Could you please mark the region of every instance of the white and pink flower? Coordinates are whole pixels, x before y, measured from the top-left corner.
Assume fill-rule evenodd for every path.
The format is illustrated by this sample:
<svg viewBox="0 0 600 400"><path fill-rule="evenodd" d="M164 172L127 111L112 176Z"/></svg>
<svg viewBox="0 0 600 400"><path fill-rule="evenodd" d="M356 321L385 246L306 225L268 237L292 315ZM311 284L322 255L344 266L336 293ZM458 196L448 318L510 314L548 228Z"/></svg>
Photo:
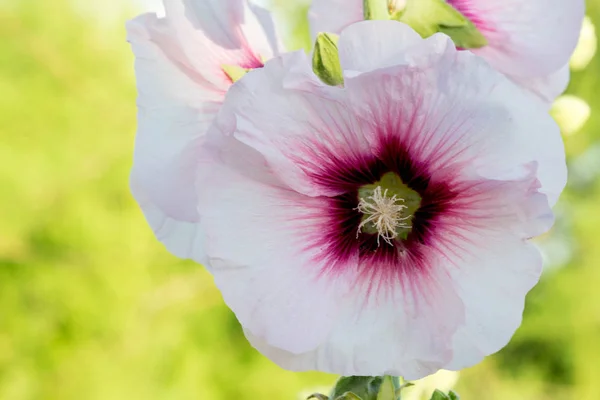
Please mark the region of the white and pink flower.
<svg viewBox="0 0 600 400"><path fill-rule="evenodd" d="M585 4L584 0L447 0L447 2L472 21L488 41L488 45L472 51L485 59L496 69L549 102L553 101L567 86L569 79L568 61L576 46L584 14ZM338 33L345 27L363 19L363 0L314 0L310 11L311 29L314 35L320 32L329 32ZM405 5L406 0L390 0L390 8L400 9ZM398 41L394 37L387 40Z"/></svg>
<svg viewBox="0 0 600 400"><path fill-rule="evenodd" d="M131 176L132 191L156 235L174 255L205 262L198 250L202 241L196 204L198 199L195 187L196 149L202 142L205 134L222 104L225 94L233 82L226 68L249 69L262 67L265 60L278 54L278 44L273 24L268 13L244 0L163 0L166 16L161 19L154 14L144 14L127 23L128 39L135 55L135 67L138 91L138 130L135 147L135 158Z"/></svg>
<svg viewBox="0 0 600 400"><path fill-rule="evenodd" d="M551 209L567 181L561 136L543 101L528 95L473 53L457 51L448 37L438 34L424 40L406 25L391 21L369 21L351 25L340 34L339 51L345 78L344 87L325 86L314 75L303 51L271 59L264 67L250 72L229 90L225 103L203 146L190 145L172 153L174 160L192 153L201 163L185 173L195 173L195 195L186 197L170 194L183 208L197 210L207 239L198 252L202 252L227 305L235 312L251 344L284 368L295 370L319 370L348 375L401 375L409 379L420 378L441 369L461 369L504 347L520 324L525 295L538 280L542 268L540 255L529 239L548 230L554 220Z"/></svg>

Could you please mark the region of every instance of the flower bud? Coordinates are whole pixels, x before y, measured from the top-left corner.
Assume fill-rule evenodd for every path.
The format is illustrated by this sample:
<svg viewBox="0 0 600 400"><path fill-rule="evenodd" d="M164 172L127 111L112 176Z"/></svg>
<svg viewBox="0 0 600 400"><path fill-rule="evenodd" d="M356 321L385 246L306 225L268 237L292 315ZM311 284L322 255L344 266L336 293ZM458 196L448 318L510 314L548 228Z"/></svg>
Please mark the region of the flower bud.
<svg viewBox="0 0 600 400"><path fill-rule="evenodd" d="M331 33L319 33L316 40L312 61L315 74L325 83L331 86L335 86L343 84L343 75L337 46L338 36Z"/></svg>

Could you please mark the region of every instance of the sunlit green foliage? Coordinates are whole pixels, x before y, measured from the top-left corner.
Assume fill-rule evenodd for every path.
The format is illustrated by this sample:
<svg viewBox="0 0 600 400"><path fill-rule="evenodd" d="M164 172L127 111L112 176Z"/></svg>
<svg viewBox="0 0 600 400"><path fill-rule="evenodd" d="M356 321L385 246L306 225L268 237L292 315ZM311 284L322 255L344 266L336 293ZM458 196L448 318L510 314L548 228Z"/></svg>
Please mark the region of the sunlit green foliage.
<svg viewBox="0 0 600 400"><path fill-rule="evenodd" d="M135 94L132 60L121 23L114 29L74 10L66 0L11 0L0 3L0 400L149 400L190 399L213 400L296 399L298 391L331 384L335 377L322 374L285 372L264 358L247 344L235 317L226 309L209 276L200 266L171 257L152 235L128 190L128 179L135 129ZM574 73L570 90L590 103L593 115L582 131L565 139L574 173L572 183L561 204L561 229L571 235L574 257L566 266L548 271L529 297L524 324L505 351L464 372L457 390L463 399L600 400L600 245L600 184L591 171L600 167L588 153L600 138L600 81L600 62L597 58L583 71ZM279 11L294 15L293 34L295 47L308 45L303 14L288 3ZM591 19L599 24L600 4L595 1L589 4Z"/></svg>

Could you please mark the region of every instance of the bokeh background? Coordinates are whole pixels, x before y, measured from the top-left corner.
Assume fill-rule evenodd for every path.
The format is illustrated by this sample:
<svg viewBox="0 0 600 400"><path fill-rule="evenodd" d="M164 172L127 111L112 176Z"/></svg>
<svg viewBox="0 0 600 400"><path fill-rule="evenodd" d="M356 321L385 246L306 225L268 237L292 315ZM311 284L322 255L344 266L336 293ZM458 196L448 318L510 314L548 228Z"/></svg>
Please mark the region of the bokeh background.
<svg viewBox="0 0 600 400"><path fill-rule="evenodd" d="M208 273L196 264L175 259L156 241L128 190L128 174L131 163L136 121L134 78L130 50L125 40L124 21L147 5L119 0L99 2L68 0L0 0L0 400L190 400L298 399L301 394L332 383L337 377L318 373L293 373L281 370L248 345L233 314L224 305ZM508 347L479 365L461 372L456 388L463 399L600 400L600 74L600 60L592 57L596 47L593 22L600 23L600 0L591 0L581 42L572 62L572 80L567 95L559 100L552 111L563 129L570 167L570 183L557 209L559 217L555 230L540 241L548 263L540 284L530 293L523 324ZM306 1L279 0L273 5L286 30L290 47L307 46Z"/></svg>

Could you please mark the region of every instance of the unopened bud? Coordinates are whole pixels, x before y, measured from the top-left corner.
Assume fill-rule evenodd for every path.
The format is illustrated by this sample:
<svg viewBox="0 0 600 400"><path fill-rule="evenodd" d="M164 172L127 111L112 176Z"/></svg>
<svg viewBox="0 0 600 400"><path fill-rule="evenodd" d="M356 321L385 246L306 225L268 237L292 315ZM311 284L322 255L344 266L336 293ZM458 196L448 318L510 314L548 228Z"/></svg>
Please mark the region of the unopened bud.
<svg viewBox="0 0 600 400"><path fill-rule="evenodd" d="M337 44L338 36L331 33L319 33L317 37L314 50L312 63L315 74L325 83L332 86L335 86L343 84L343 74L340 62Z"/></svg>

